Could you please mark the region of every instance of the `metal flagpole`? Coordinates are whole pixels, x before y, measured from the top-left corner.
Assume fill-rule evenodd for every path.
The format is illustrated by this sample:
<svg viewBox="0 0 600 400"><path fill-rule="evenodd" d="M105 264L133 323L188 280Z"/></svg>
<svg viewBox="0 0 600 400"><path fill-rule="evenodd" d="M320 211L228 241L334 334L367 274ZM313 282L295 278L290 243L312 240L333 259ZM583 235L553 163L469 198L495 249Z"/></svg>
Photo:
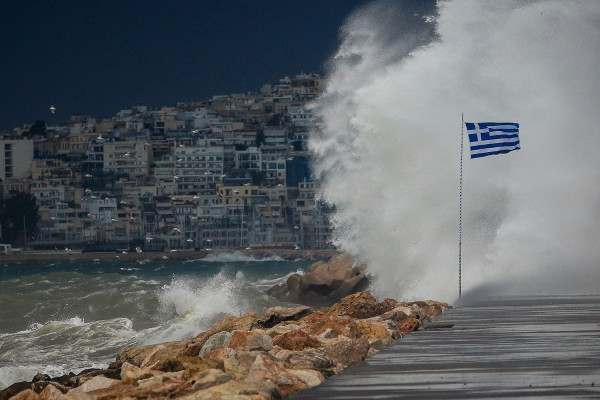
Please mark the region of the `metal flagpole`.
<svg viewBox="0 0 600 400"><path fill-rule="evenodd" d="M461 289L462 249L462 201L463 179L463 151L464 129L464 113L461 113L461 125L460 158L460 167L459 190L459 214L458 229L459 233L458 254L458 274L459 294L459 298L461 298Z"/></svg>

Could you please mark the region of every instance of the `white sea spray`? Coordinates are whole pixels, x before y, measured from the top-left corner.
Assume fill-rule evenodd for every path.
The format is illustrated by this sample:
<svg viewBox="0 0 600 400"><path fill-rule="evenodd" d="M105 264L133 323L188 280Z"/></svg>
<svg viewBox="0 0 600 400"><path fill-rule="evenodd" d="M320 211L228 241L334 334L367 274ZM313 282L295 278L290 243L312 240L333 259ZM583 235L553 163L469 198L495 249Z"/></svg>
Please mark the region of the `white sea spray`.
<svg viewBox="0 0 600 400"><path fill-rule="evenodd" d="M485 285L488 294L496 283L502 292L573 292L598 291L600 250L600 187L596 184L600 177L599 97L600 93L600 3L591 1L438 1L438 15L422 16L425 23L435 23L438 37L426 45L416 46L412 35L388 21L404 21L403 14L413 10L392 6L392 2L378 3L354 13L342 30L342 42L332 61L329 85L325 94L313 105L321 123L310 139L323 199L337 207L333 222L337 246L365 261L376 278L374 289L378 295L394 298L456 300L458 289L458 209L461 112L469 122L506 121L521 123L521 152L475 160L465 158L463 206L463 292Z"/></svg>

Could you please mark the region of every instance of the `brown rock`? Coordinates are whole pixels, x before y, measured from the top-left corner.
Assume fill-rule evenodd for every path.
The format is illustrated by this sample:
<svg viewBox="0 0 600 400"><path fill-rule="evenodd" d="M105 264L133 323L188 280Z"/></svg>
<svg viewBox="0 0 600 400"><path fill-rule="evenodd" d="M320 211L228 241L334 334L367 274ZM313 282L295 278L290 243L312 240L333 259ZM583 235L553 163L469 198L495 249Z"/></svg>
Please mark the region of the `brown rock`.
<svg viewBox="0 0 600 400"><path fill-rule="evenodd" d="M76 392L70 393L70 392L65 395L64 396L61 400L96 400L96 397L93 396L85 392Z"/></svg>
<svg viewBox="0 0 600 400"><path fill-rule="evenodd" d="M287 359L287 367L295 369L310 369L323 372L329 370L336 365L335 361L322 350L316 349L293 352Z"/></svg>
<svg viewBox="0 0 600 400"><path fill-rule="evenodd" d="M257 328L270 328L284 321L295 321L313 312L312 308L305 306L299 306L293 308L277 307L273 307L266 310L265 312L256 322Z"/></svg>
<svg viewBox="0 0 600 400"><path fill-rule="evenodd" d="M254 312L251 311L239 317L236 317L231 315L227 315L223 317L218 321L207 331L205 333L209 333L209 336L207 338L221 331L230 332L235 331L233 330L249 331L255 328L256 322L259 318ZM197 338L203 337L204 333L197 336Z"/></svg>
<svg viewBox="0 0 600 400"><path fill-rule="evenodd" d="M51 379L51 377L49 375L40 373L37 373L30 382L34 383L42 381L50 381Z"/></svg>
<svg viewBox="0 0 600 400"><path fill-rule="evenodd" d="M446 303L429 300L426 301L422 301L408 302L399 303L399 305L404 306L411 307L416 310L419 315L413 315L417 318L421 320L425 319L427 317L433 317L438 316L451 307Z"/></svg>
<svg viewBox="0 0 600 400"><path fill-rule="evenodd" d="M120 381L104 377L105 376L96 376L78 387L70 390L69 393L84 392L88 393L96 390L103 389L107 388L116 383Z"/></svg>
<svg viewBox="0 0 600 400"><path fill-rule="evenodd" d="M393 309L399 305L399 302L393 299L387 298L380 303L386 307L388 307L390 310Z"/></svg>
<svg viewBox="0 0 600 400"><path fill-rule="evenodd" d="M247 380L256 381L266 381L274 384L278 386L282 396L286 397L292 394L297 393L310 387L308 383L303 380L297 375L287 370L284 363L267 354L259 354L252 365L248 374Z"/></svg>
<svg viewBox="0 0 600 400"><path fill-rule="evenodd" d="M164 360L160 365L159 363L156 368L164 372L175 372L185 370L194 373L210 369L219 369L224 372L224 366L222 360L212 358L204 359L200 359L197 357L179 356Z"/></svg>
<svg viewBox="0 0 600 400"><path fill-rule="evenodd" d="M270 354L279 360L286 362L294 353L297 353L295 351L284 349L278 346L274 345L274 348L268 353Z"/></svg>
<svg viewBox="0 0 600 400"><path fill-rule="evenodd" d="M219 369L208 369L197 374L190 380L191 386L187 391L194 392L206 389L216 385L220 385L229 381L233 379L234 376Z"/></svg>
<svg viewBox="0 0 600 400"><path fill-rule="evenodd" d="M185 395L180 398L188 400L208 400L221 399L244 400L253 400L282 399L281 393L276 385L270 382L262 381L238 380L231 380L223 384L215 385L201 391Z"/></svg>
<svg viewBox="0 0 600 400"><path fill-rule="evenodd" d="M298 351L308 348L322 347L322 343L318 340L299 329L279 335L273 341L273 345L276 345L284 349Z"/></svg>
<svg viewBox="0 0 600 400"><path fill-rule="evenodd" d="M349 295L342 299L330 308L328 312L335 315L346 315L353 318L362 319L370 318L381 315L393 309L394 304L390 301L379 303L376 300L370 293L364 291Z"/></svg>
<svg viewBox="0 0 600 400"><path fill-rule="evenodd" d="M166 342L158 345L137 346L125 349L119 353L115 362L111 364L111 368L120 368L124 361L137 366L148 366L152 363L159 361L161 357L167 357L182 353L187 347L187 342Z"/></svg>
<svg viewBox="0 0 600 400"><path fill-rule="evenodd" d="M342 335L351 338L356 338L360 337L360 330L357 324L353 319L347 318L341 318L334 315L328 314L321 311L317 311L305 317L300 320L302 330L311 335L320 335L324 333L329 329L331 331L329 337L336 337Z"/></svg>
<svg viewBox="0 0 600 400"><path fill-rule="evenodd" d="M189 387L187 383L187 379L190 375L184 371L179 372L167 373L141 380L127 381L112 385L106 388L95 390L87 393L96 398L100 398L104 400L132 398L142 399L151 398L165 398L171 395L176 395ZM68 395L77 390L79 388L70 391Z"/></svg>
<svg viewBox="0 0 600 400"><path fill-rule="evenodd" d="M17 382L11 385L0 391L0 400L7 400L16 395L22 391L26 390L31 389L31 382L27 382L21 381L23 382Z"/></svg>
<svg viewBox="0 0 600 400"><path fill-rule="evenodd" d="M204 344L201 349L198 355L201 358L208 358L213 351L226 347L229 343L233 334L230 332L225 331L221 331L209 337Z"/></svg>
<svg viewBox="0 0 600 400"><path fill-rule="evenodd" d="M185 347L181 353L190 356L198 356L203 346L210 337L222 331L225 332L231 332L235 330L239 330L248 331L254 329L256 326L256 322L259 317L252 311L240 317L236 317L231 315L227 315L223 317L208 330L199 334L195 338L190 341L186 342Z"/></svg>
<svg viewBox="0 0 600 400"><path fill-rule="evenodd" d="M39 400L40 396L31 389L27 389L22 391L21 391L9 399L10 400Z"/></svg>
<svg viewBox="0 0 600 400"><path fill-rule="evenodd" d="M400 305L385 313L381 315L383 319L394 319L392 320L398 319L400 320L407 317L411 317L418 318L419 314L418 308L403 306Z"/></svg>
<svg viewBox="0 0 600 400"><path fill-rule="evenodd" d="M328 262L319 261L310 266L303 275L294 274L289 277L286 283L274 286L266 292L280 300L312 306L329 306L348 295L365 289L369 282L364 266L354 266L352 258L345 256L336 256Z"/></svg>
<svg viewBox="0 0 600 400"><path fill-rule="evenodd" d="M408 317L399 322L395 322L398 327L401 334L404 335L408 334L418 329L420 325L420 321L418 319L414 318Z"/></svg>
<svg viewBox="0 0 600 400"><path fill-rule="evenodd" d="M125 361L122 365L120 375L121 380L125 381L130 380L135 380L144 379L160 374L160 371L154 370L147 367L138 367Z"/></svg>
<svg viewBox="0 0 600 400"><path fill-rule="evenodd" d="M273 348L273 339L262 331L237 331L236 329L233 333L227 347L231 348L237 351L241 350L254 351L252 350L269 351Z"/></svg>
<svg viewBox="0 0 600 400"><path fill-rule="evenodd" d="M387 323L383 322L371 323L363 321L358 321L357 323L361 333L361 337L365 338L371 342L379 340L386 345L390 345L392 341L392 331L388 328Z"/></svg>
<svg viewBox="0 0 600 400"><path fill-rule="evenodd" d="M289 369L288 371L305 384L306 384L308 388L318 385L325 380L325 376L319 371L308 369Z"/></svg>
<svg viewBox="0 0 600 400"><path fill-rule="evenodd" d="M277 325L271 328L266 330L265 333L274 338L282 334L293 331L301 328L297 324L285 322Z"/></svg>
<svg viewBox="0 0 600 400"><path fill-rule="evenodd" d="M332 342L325 345L322 351L337 362L345 367L356 363L364 359L367 355L370 346L368 340L364 338L353 338L339 337Z"/></svg>
<svg viewBox="0 0 600 400"><path fill-rule="evenodd" d="M40 394L40 398L43 400L61 400L65 398L63 392L53 385L48 385Z"/></svg>

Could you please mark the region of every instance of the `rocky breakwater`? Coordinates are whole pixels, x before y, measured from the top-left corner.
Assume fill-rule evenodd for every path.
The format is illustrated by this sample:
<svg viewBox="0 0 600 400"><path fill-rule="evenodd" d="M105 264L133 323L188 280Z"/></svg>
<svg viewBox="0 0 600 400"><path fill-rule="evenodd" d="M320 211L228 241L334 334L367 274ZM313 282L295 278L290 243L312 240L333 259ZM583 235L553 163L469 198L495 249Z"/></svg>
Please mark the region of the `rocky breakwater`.
<svg viewBox="0 0 600 400"><path fill-rule="evenodd" d="M32 382L17 383L0 392L0 399L135 399L161 398L202 399L281 399L318 384L418 328L423 323L445 311L449 304L432 301L406 303L388 299L378 302L369 292L358 292L344 298L329 308L313 309L307 306L291 308L273 307L260 316L252 312L239 317L228 315L191 340L128 348L122 351L106 370L89 370L52 379L39 373Z"/></svg>
<svg viewBox="0 0 600 400"><path fill-rule="evenodd" d="M329 306L348 295L364 290L369 286L369 280L365 265L355 265L353 259L346 255L336 255L327 262L319 261L307 268L304 274L293 274L283 283L272 287L266 292L270 295L283 301L319 307Z"/></svg>

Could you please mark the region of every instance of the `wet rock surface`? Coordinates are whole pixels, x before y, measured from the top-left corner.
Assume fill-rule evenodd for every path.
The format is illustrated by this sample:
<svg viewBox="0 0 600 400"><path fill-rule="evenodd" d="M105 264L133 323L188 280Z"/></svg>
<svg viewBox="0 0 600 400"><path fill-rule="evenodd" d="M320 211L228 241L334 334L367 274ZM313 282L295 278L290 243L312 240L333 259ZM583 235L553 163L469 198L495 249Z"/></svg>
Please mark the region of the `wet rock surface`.
<svg viewBox="0 0 600 400"><path fill-rule="evenodd" d="M88 370L55 378L39 374L30 382L17 382L0 392L0 399L135 399L158 398L207 399L219 398L240 399L280 399L317 385L416 329L424 322L448 309L448 304L431 301L425 302L402 303L389 299L379 302L368 292L357 292L345 297L329 308L314 309L304 306L287 308L275 307L260 315L250 312L239 317L228 315L191 340L128 348L121 351L107 369Z"/></svg>
<svg viewBox="0 0 600 400"><path fill-rule="evenodd" d="M302 274L292 274L284 283L274 286L268 290L268 294L281 300L293 303L304 304L309 306L324 307L330 306L350 294L365 290L370 282L364 265L356 266L352 258L344 255L338 255L327 261L318 261L313 264Z"/></svg>

